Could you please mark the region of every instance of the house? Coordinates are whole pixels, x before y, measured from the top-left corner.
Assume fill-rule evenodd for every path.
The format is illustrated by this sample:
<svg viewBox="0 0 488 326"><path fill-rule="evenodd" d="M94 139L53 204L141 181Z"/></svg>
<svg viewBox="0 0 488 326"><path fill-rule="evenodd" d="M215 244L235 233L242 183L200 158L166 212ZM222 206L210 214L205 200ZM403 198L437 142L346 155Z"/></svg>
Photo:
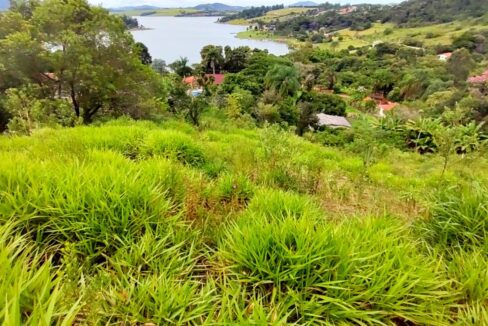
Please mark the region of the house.
<svg viewBox="0 0 488 326"><path fill-rule="evenodd" d="M318 119L317 125L320 127L339 128L350 128L352 127L348 120L345 117L332 115L328 115L323 113L320 113L316 115Z"/></svg>
<svg viewBox="0 0 488 326"><path fill-rule="evenodd" d="M487 70L480 75L468 78L467 82L471 84L483 84L488 82L488 70Z"/></svg>
<svg viewBox="0 0 488 326"><path fill-rule="evenodd" d="M378 116L381 117L385 117L385 113L390 111L392 110L400 104L389 100L385 98L383 94L379 93L374 93L364 99L363 101L372 101L376 103L376 106L378 110Z"/></svg>
<svg viewBox="0 0 488 326"><path fill-rule="evenodd" d="M439 60L445 62L449 60L452 55L452 53L451 52L447 52L445 53L439 54L438 57Z"/></svg>
<svg viewBox="0 0 488 326"><path fill-rule="evenodd" d="M388 101L387 100L379 103L378 102L379 116L381 117L385 117L385 112L388 112L394 109L394 108L399 104L394 102Z"/></svg>
<svg viewBox="0 0 488 326"><path fill-rule="evenodd" d="M183 82L184 84L188 85L193 88L197 88L199 87L198 82L198 78L194 76L184 77ZM209 77L213 79L213 84L216 85L221 85L224 81L225 75L223 74L205 74L206 77Z"/></svg>
<svg viewBox="0 0 488 326"><path fill-rule="evenodd" d="M188 94L194 97L201 95L203 92L203 90L201 86L198 82L198 78L194 76L191 76L183 78L183 83L189 86L191 88L188 92ZM220 85L224 82L225 76L224 74L205 74L206 77L211 79L214 85Z"/></svg>

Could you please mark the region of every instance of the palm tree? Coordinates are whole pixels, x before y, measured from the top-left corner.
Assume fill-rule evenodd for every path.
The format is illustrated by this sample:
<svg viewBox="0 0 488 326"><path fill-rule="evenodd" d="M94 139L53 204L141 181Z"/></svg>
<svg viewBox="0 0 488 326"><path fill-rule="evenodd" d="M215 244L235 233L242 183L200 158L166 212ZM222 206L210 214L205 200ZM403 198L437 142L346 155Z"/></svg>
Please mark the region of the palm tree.
<svg viewBox="0 0 488 326"><path fill-rule="evenodd" d="M222 52L223 50L221 46L216 46L210 45L205 47L201 50L202 64L207 70L210 66L212 74L216 74L217 68L218 67L219 72L221 68L224 61L224 60Z"/></svg>
<svg viewBox="0 0 488 326"><path fill-rule="evenodd" d="M186 77L191 75L193 71L193 69L192 68L188 66L189 60L188 58L184 57L179 57L181 58L177 60L169 65L172 70L177 74L182 77Z"/></svg>
<svg viewBox="0 0 488 326"><path fill-rule="evenodd" d="M299 78L297 70L294 67L282 65L276 65L271 69L269 70L265 77L265 86L270 90L274 91L283 97L288 96L293 96L300 88Z"/></svg>

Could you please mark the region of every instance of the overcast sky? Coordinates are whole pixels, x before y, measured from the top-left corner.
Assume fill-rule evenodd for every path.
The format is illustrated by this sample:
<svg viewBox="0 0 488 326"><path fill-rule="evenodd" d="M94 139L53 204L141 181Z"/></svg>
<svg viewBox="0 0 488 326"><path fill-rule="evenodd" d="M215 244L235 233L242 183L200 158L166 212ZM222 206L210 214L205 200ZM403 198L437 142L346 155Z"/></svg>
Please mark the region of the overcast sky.
<svg viewBox="0 0 488 326"><path fill-rule="evenodd" d="M222 2L229 5L250 6L264 5L281 4L288 4L295 3L301 0L248 0L217 0L219 1L211 0L144 0L140 1L134 0L88 0L93 4L97 5L101 4L105 7L118 7L142 5L153 5L163 7L189 7L204 3ZM382 3L380 4L399 2L399 0L343 0L328 0L332 3L350 4L365 3ZM322 1L314 1L318 3Z"/></svg>

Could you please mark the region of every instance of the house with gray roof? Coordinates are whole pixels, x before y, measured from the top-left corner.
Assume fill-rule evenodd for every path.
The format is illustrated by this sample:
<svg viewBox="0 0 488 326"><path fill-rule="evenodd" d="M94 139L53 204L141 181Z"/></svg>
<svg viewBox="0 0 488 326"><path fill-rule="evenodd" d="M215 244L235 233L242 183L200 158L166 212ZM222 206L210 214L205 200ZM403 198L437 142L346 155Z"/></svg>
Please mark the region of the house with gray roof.
<svg viewBox="0 0 488 326"><path fill-rule="evenodd" d="M317 116L318 120L317 124L319 127L340 128L350 128L352 127L348 120L345 117L332 115L328 115L323 113L318 113Z"/></svg>

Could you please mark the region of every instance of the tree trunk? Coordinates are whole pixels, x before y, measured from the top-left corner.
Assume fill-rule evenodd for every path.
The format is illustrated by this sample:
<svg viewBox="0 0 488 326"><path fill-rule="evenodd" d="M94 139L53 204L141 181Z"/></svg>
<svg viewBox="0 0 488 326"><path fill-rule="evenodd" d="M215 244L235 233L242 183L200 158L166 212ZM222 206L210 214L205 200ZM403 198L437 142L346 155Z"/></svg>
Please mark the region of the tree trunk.
<svg viewBox="0 0 488 326"><path fill-rule="evenodd" d="M73 108L75 112L76 117L79 118L80 116L80 106L76 98L76 94L74 89L74 85L71 81L70 86L70 95L72 102Z"/></svg>

